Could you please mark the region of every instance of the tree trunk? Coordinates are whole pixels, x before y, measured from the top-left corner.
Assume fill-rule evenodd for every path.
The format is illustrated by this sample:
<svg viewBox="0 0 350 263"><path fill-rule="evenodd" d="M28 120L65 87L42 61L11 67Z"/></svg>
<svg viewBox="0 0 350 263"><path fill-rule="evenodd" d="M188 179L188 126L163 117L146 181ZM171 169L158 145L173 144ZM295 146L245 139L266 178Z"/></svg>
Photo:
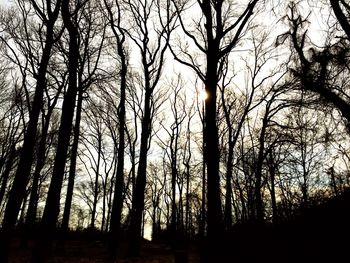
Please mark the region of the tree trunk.
<svg viewBox="0 0 350 263"><path fill-rule="evenodd" d="M0 206L4 200L5 192L7 187L8 181L13 164L14 164L16 152L15 145L12 145L12 147L10 151L10 153L6 162L5 168L2 175L1 179L0 198Z"/></svg>
<svg viewBox="0 0 350 263"><path fill-rule="evenodd" d="M201 195L202 199L201 210L201 216L199 229L200 235L203 239L204 238L206 231L206 166L205 157L203 153L202 174L202 191ZM205 151L205 145L204 134L203 137L203 152ZM203 134L205 125L204 120L203 122ZM203 115L204 113L204 105L203 107Z"/></svg>
<svg viewBox="0 0 350 263"><path fill-rule="evenodd" d="M269 166L270 180L270 193L271 197L272 215L272 221L275 226L278 222L278 216L277 205L275 187L276 169L276 165L274 159L274 157L271 150L269 153L270 158L269 159L269 163L268 168Z"/></svg>
<svg viewBox="0 0 350 263"><path fill-rule="evenodd" d="M95 179L93 205L92 209L91 218L90 228L93 229L95 228L95 223L98 198L99 193L98 189L99 183L99 173L101 157L102 145L102 133L101 135L99 130L98 139L98 147L97 151L98 151L97 159L97 163Z"/></svg>
<svg viewBox="0 0 350 263"><path fill-rule="evenodd" d="M36 139L38 119L42 107L43 99L43 94L46 87L46 74L48 65L50 58L52 47L54 43L54 26L58 16L60 3L61 1L57 0L55 8L49 15L49 19L46 23L46 38L37 76L36 77L37 81L33 100L29 118L29 122L24 137L23 144L17 169L5 210L2 226L0 242L0 262L4 263L8 263L8 257L9 243L11 240L11 233L14 228L26 190L30 175L33 158L32 159Z"/></svg>
<svg viewBox="0 0 350 263"><path fill-rule="evenodd" d="M43 263L47 254L51 252L52 246L52 239L54 235L60 207L60 198L68 149L71 133L77 90L77 79L78 57L79 52L77 40L78 33L74 24L71 20L71 15L69 9L69 0L63 0L61 9L62 13L63 22L69 33L69 60L68 65L69 79L68 88L63 101L61 120L58 137L58 142L54 164L53 172L48 193L45 207L39 233L33 249L31 263Z"/></svg>
<svg viewBox="0 0 350 263"><path fill-rule="evenodd" d="M185 228L186 234L189 238L191 236L190 233L191 226L190 225L191 208L190 207L190 168L189 159L188 161L185 165L186 169L186 205L185 203L186 208L185 223ZM190 149L189 150L190 152Z"/></svg>
<svg viewBox="0 0 350 263"><path fill-rule="evenodd" d="M81 115L83 99L83 92L80 88L78 95L75 122L73 134L74 137L72 146L71 151L70 165L69 172L68 182L66 198L63 215L62 223L61 227L63 232L65 232L68 230L70 214L72 202L74 186L76 171L76 164L78 148L79 143L80 127Z"/></svg>
<svg viewBox="0 0 350 263"><path fill-rule="evenodd" d="M173 154L173 149L171 149L172 154L171 163L171 185L172 193L171 212L171 225L170 227L171 237L173 241L176 239L175 237L177 230L177 214L176 195L176 181L177 177L176 158L174 152Z"/></svg>
<svg viewBox="0 0 350 263"><path fill-rule="evenodd" d="M227 161L226 170L227 168L226 175L226 190L225 203L224 218L224 222L225 230L230 230L232 226L232 202L231 198L232 194L232 185L231 185L233 169L233 146L231 142L232 134L232 128L229 128L229 143L228 148L229 146L228 153Z"/></svg>
<svg viewBox="0 0 350 263"><path fill-rule="evenodd" d="M204 132L205 148L205 158L207 169L207 174L208 208L207 212L208 220L208 239L219 239L222 232L222 216L220 192L219 161L218 131L216 120L217 107L216 106L216 96L218 79L217 78L217 60L214 56L215 52L210 52L211 49L216 50L216 47L210 47L215 44L210 42L208 44L207 70L205 88L208 97L205 102L205 128Z"/></svg>
<svg viewBox="0 0 350 263"><path fill-rule="evenodd" d="M50 116L45 117L45 123L43 127L42 128L42 134L40 140L36 163L31 190L30 198L29 202L27 215L26 220L26 225L29 229L32 228L36 220L37 209L37 205L39 196L38 190L39 186L40 175L41 171L44 166L45 162L46 142L49 127L50 121L49 123Z"/></svg>
<svg viewBox="0 0 350 263"><path fill-rule="evenodd" d="M259 139L259 149L257 161L255 177L254 200L255 209L254 214L254 219L255 219L257 223L263 223L264 221L264 212L262 196L261 192L262 182L262 171L264 158L265 144L265 135L267 127L268 121L268 116L270 104L270 101L266 108L266 111L264 116Z"/></svg>
<svg viewBox="0 0 350 263"><path fill-rule="evenodd" d="M141 143L140 146L140 155L137 174L135 190L133 194L132 204L131 219L131 223L130 230L131 228L130 252L129 250L131 256L135 256L139 255L140 249L142 218L144 207L144 194L146 183L147 156L149 139L151 134L151 117L150 106L151 94L150 87L146 87L145 101L144 108L144 115L142 119Z"/></svg>
<svg viewBox="0 0 350 263"><path fill-rule="evenodd" d="M127 60L123 46L124 42L124 35L122 39L120 39L116 31L115 34L117 39L118 49L118 54L120 58L121 62L120 81L120 101L118 106L119 128L118 126L119 140L118 155L116 175L115 180L113 202L111 214L111 218L110 229L111 238L110 251L114 260L116 255L115 251L117 248L117 237L120 233L121 221L123 205L124 176L124 169L125 147L125 114L126 91L127 85L126 81L127 73Z"/></svg>

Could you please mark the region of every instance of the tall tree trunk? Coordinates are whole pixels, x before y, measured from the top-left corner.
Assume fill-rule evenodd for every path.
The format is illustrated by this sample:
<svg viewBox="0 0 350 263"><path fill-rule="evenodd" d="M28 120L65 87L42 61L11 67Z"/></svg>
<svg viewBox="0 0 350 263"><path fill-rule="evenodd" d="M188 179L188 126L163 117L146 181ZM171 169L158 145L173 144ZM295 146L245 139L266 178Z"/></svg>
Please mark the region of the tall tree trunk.
<svg viewBox="0 0 350 263"><path fill-rule="evenodd" d="M259 147L255 176L254 201L255 210L254 213L254 218L258 224L265 222L264 221L264 210L262 196L261 192L262 184L262 174L263 164L265 152L265 136L268 123L268 116L271 104L271 101L269 101L266 107L266 111L264 116L262 125L259 138Z"/></svg>
<svg viewBox="0 0 350 263"><path fill-rule="evenodd" d="M214 32L214 23L211 8L211 1L207 0L203 2L201 7L206 18L206 32L207 44L206 59L205 90L207 97L205 101L204 128L203 138L205 142L204 155L207 171L207 200L208 204L207 211L207 233L210 247L212 248L211 253L204 257L207 262L211 261L215 258L211 258L216 252L218 244L217 241L221 240L222 228L222 211L220 193L219 160L218 129L216 121L217 113L217 88L218 80L217 69L219 58L219 42L215 37Z"/></svg>
<svg viewBox="0 0 350 263"><path fill-rule="evenodd" d="M201 208L201 216L199 229L200 235L203 239L204 238L206 231L206 193L207 195L206 186L206 166L205 157L203 153L202 171L202 191L201 195L202 199ZM203 152L205 151L205 144L204 135L203 136ZM202 124L203 126L203 134L204 134L204 130L205 124L204 119ZM203 107L203 115L204 113L204 105Z"/></svg>
<svg viewBox="0 0 350 263"><path fill-rule="evenodd" d="M101 157L102 145L102 133L101 135L99 130L98 133L98 135L97 140L98 138L97 160L97 164L95 177L94 190L93 203L91 217L90 228L93 229L95 228L95 222L96 218L97 206L99 191L99 174Z"/></svg>
<svg viewBox="0 0 350 263"><path fill-rule="evenodd" d="M277 224L278 222L278 214L277 207L275 186L276 170L276 166L272 152L271 150L269 153L269 166L270 180L270 193L271 197L272 215L272 220L273 224Z"/></svg>
<svg viewBox="0 0 350 263"><path fill-rule="evenodd" d="M175 154L172 152L175 150L171 149L172 154L171 159L171 185L172 193L171 212L171 224L170 228L171 236L173 241L176 239L175 236L177 232L177 214L176 195L176 185L177 175L176 158Z"/></svg>
<svg viewBox="0 0 350 263"><path fill-rule="evenodd" d="M208 95L208 97L205 102L205 128L204 132L205 148L205 158L207 169L207 174L208 208L207 212L208 220L208 238L214 240L219 239L222 232L222 211L220 193L219 158L218 135L218 130L216 120L217 106L216 108L217 85L218 81L217 72L217 60L214 54L217 49L216 44L211 41L208 44L207 71L206 77L205 90ZM215 52L210 52L212 50Z"/></svg>
<svg viewBox="0 0 350 263"><path fill-rule="evenodd" d="M33 263L43 263L47 254L51 252L52 246L52 240L54 236L60 208L60 198L68 149L71 133L77 90L77 79L78 57L79 51L77 38L78 34L77 28L71 20L71 15L69 9L69 0L63 0L61 11L64 24L68 31L69 35L69 60L68 65L69 79L68 88L63 101L61 120L58 137L58 142L54 164L53 171L42 220L39 233L33 249L33 253L31 261Z"/></svg>
<svg viewBox="0 0 350 263"><path fill-rule="evenodd" d="M30 197L26 219L26 227L28 227L28 230L33 227L34 224L36 220L37 209L37 205L39 196L38 190L39 186L40 175L41 171L44 166L45 162L46 142L49 126L49 119L50 117L46 118L45 117L45 122L42 128L42 134L40 139L39 146L34 174L33 176L33 180L32 184Z"/></svg>
<svg viewBox="0 0 350 263"><path fill-rule="evenodd" d="M140 155L137 173L135 191L133 194L132 202L131 221L130 251L130 255L135 256L139 254L140 250L142 219L144 207L144 194L146 183L147 156L149 140L151 133L151 111L150 109L151 91L148 80L148 87L145 88L145 92L144 113L142 120L141 140L140 149Z"/></svg>
<svg viewBox="0 0 350 263"><path fill-rule="evenodd" d="M188 161L185 165L186 169L186 205L185 203L186 208L185 223L185 227L186 235L190 237L190 233L189 230L191 229L190 224L191 209L190 202L190 170L189 159ZM190 149L189 150L190 152ZM190 157L189 158L190 160Z"/></svg>
<svg viewBox="0 0 350 263"><path fill-rule="evenodd" d="M230 230L232 226L232 197L231 199L232 193L232 187L231 180L232 182L233 164L233 147L231 139L232 137L232 127L229 127L229 138L228 153L226 169L227 169L226 174L226 193L225 200L224 221L224 225L226 230Z"/></svg>
<svg viewBox="0 0 350 263"><path fill-rule="evenodd" d="M70 163L68 182L66 198L63 215L62 223L61 227L64 232L68 230L70 214L72 202L74 186L76 171L76 165L77 155L79 143L80 129L81 115L83 99L83 91L80 89L78 93L75 122L73 134L74 138L73 137L73 142L71 150Z"/></svg>
<svg viewBox="0 0 350 263"><path fill-rule="evenodd" d="M120 58L121 62L120 81L120 101L118 106L119 128L118 126L119 140L118 155L116 176L115 180L113 202L111 214L111 222L110 226L111 242L110 246L113 258L115 258L115 251L117 248L117 236L120 235L121 220L123 205L124 176L124 169L125 147L125 114L126 92L127 84L126 80L127 76L127 60L123 46L125 39L123 34L121 39L115 30L115 35L117 39L118 49L118 54Z"/></svg>
<svg viewBox="0 0 350 263"><path fill-rule="evenodd" d="M8 201L6 206L2 225L0 241L0 262L4 263L8 263L8 256L9 244L11 240L11 233L14 229L23 199L25 195L27 185L29 180L33 158L33 152L36 141L37 127L39 116L43 102L43 94L46 87L46 74L54 41L54 26L58 16L61 1L57 0L54 10L50 9L48 21L46 23L46 29L45 42L36 80L37 80L34 97L29 117L29 122L24 137L23 144L17 169L13 183L9 195ZM48 1L48 2L51 7L51 1Z"/></svg>

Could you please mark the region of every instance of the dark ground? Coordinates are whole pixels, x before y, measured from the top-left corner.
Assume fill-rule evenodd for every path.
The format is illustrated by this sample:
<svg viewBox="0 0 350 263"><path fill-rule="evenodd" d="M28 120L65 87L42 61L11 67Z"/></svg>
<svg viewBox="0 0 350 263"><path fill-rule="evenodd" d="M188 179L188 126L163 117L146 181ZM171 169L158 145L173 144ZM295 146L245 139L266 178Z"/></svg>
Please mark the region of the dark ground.
<svg viewBox="0 0 350 263"><path fill-rule="evenodd" d="M255 224L238 225L217 244L220 249L216 253L210 263L230 262L235 263L306 263L331 263L350 262L350 190L341 196L332 199L321 205L315 206L299 213L292 221L282 223L276 226L267 225L259 226ZM174 255L181 256L182 251L174 251L169 244L143 241L140 258L127 258L127 241L121 242L120 253L117 261L113 262L109 261L107 250L102 236L71 232L68 237L64 251L57 249L47 263L130 263L176 263ZM10 263L25 263L29 262L33 241L29 242L28 248L20 248L20 236L13 238L10 254ZM200 263L200 242L192 242L188 247L188 263ZM205 252L211 251L210 246ZM187 263L182 261L178 263Z"/></svg>
<svg viewBox="0 0 350 263"><path fill-rule="evenodd" d="M167 245L145 241L143 242L140 256L135 258L127 258L127 242L121 244L121 255L119 255L118 260L113 262L108 257L106 247L102 241L95 240L95 241L76 238L78 239L71 239L66 242L64 251L57 250L53 253L52 257L47 260L47 263L110 263L114 262L123 263L166 263L175 263L175 252ZM27 248L21 248L19 238L15 238L12 243L9 263L30 263L31 249L33 243L31 240ZM189 248L188 255L188 263L199 263L199 256L198 249L194 246Z"/></svg>

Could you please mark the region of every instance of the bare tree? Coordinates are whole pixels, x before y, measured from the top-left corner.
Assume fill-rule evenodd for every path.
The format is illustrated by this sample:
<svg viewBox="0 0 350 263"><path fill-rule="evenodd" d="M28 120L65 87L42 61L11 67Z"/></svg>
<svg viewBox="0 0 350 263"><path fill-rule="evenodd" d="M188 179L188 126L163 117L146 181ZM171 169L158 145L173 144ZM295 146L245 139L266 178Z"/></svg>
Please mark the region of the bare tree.
<svg viewBox="0 0 350 263"><path fill-rule="evenodd" d="M116 237L120 232L120 228L123 204L124 176L125 140L126 112L126 98L127 82L128 62L128 58L126 48L125 49L126 34L121 26L121 21L122 13L121 7L118 1L115 1L116 11L116 19L114 16L112 9L112 4L105 0L104 2L106 7L111 28L116 41L116 50L120 60L120 71L119 75L120 79L120 94L118 110L119 127L118 130L119 138L118 153L117 168L114 189L113 204L111 214L110 235L111 233L111 244L110 244L112 256L115 257L115 248L117 244Z"/></svg>
<svg viewBox="0 0 350 263"><path fill-rule="evenodd" d="M179 178L181 172L179 168L180 150L179 148L180 144L180 138L182 130L183 123L186 117L187 113L183 109L185 108L185 104L184 97L180 94L183 88L183 82L181 76L178 76L177 79L171 81L170 85L172 88L172 99L170 99L170 106L172 114L173 122L174 123L170 123L170 127L171 128L167 128L169 123L162 124L163 130L167 133L168 137L167 141L165 141L159 135L158 138L163 146L170 163L171 171L171 189L172 193L171 204L171 220L170 231L172 239L176 240L176 235L180 234L183 230L180 223L181 218L177 218L177 214L181 217L180 207L182 206L181 202L176 202L178 198L181 200L181 192L177 198L177 182L181 179ZM180 184L178 189L182 188ZM177 208L177 203L180 205Z"/></svg>
<svg viewBox="0 0 350 263"><path fill-rule="evenodd" d="M68 229L69 221L76 171L77 156L80 132L80 126L84 97L89 91L93 85L104 81L105 77L100 73L100 62L104 45L106 27L103 19L100 19L100 23L95 24L95 20L99 19L100 14L97 3L93 1L86 4L86 5L81 11L79 21L83 26L78 27L80 44L79 61L79 68L77 73L78 87L78 93L75 114L75 122L73 132L73 141L71 151L69 174L66 199L61 227L64 231Z"/></svg>
<svg viewBox="0 0 350 263"><path fill-rule="evenodd" d="M79 52L78 39L78 32L76 22L76 14L69 9L71 9L69 0L63 0L61 9L62 17L64 25L68 32L69 36L69 53L68 58L69 62L68 67L68 87L63 100L61 120L60 125L54 166L49 189L41 224L40 227L40 234L37 239L33 251L32 262L40 263L45 261L45 258L52 248L52 240L56 227L60 206L60 197L63 181L65 167L70 139L77 92L77 73Z"/></svg>
<svg viewBox="0 0 350 263"><path fill-rule="evenodd" d="M222 70L227 57L235 47L239 41L253 14L258 0L251 1L241 10L239 15L233 15L230 13L233 8L233 3L225 4L223 0L214 2L207 0L197 2L199 8L201 12L198 20L194 22L192 26L187 24L183 14L180 14L184 7L179 5L176 1L172 1L177 8L180 24L183 32L194 45L201 56L192 55L188 50L188 45L184 42L180 42L178 47L179 51L176 51L174 46L171 50L177 61L191 68L196 74L202 80L207 97L205 101L204 128L203 134L205 144L204 153L207 172L208 202L208 237L212 244L210 247L215 251L215 246L219 249L217 241L221 240L221 236L223 232L223 219L222 214L219 167L219 142L217 122L217 92L219 81L222 75ZM199 59L206 61L203 68ZM209 261L214 261L208 257L204 257ZM213 255L218 253L208 253Z"/></svg>
<svg viewBox="0 0 350 263"><path fill-rule="evenodd" d="M155 102L155 98L153 93L159 82L162 70L164 66L165 52L168 46L169 40L169 36L173 28L172 22L173 16L168 2L163 3L155 1L150 1L145 4L139 0L133 1L129 0L127 4L132 20L134 32L131 30L126 31L139 50L141 57L142 71L140 76L142 83L140 83L144 92L141 125L141 131L139 159L135 188L133 193L132 204L130 232L130 254L135 255L139 254L140 244L140 239L142 224L142 219L144 208L144 193L146 184L147 154L149 148L152 128L152 117L156 108ZM150 33L150 23L153 20L154 26L160 26L155 29L156 34L153 42ZM156 8L159 16L153 16L152 8ZM158 21L151 19L157 19Z"/></svg>
<svg viewBox="0 0 350 263"><path fill-rule="evenodd" d="M292 72L298 82L301 89L317 94L328 104L332 105L338 109L340 113L346 120L347 127L350 120L350 106L347 95L347 90L348 86L341 81L342 77L348 71L347 64L348 66L347 56L349 49L348 43L349 39L348 31L349 23L344 19L345 15L339 5L339 1L330 1L333 9L339 22L346 33L347 37L334 41L326 39L324 45L321 49L315 48L308 39L308 32L306 27L308 20L298 13L298 6L295 2L288 5L289 11L287 18L291 30L281 35L277 39L277 44L282 44L287 38L290 39L292 47L294 51L292 55L296 60L296 64L292 66ZM345 5L345 10L348 10L348 5L343 1L340 2ZM333 40L333 37L328 38Z"/></svg>
<svg viewBox="0 0 350 263"><path fill-rule="evenodd" d="M2 230L0 250L0 260L5 263L8 261L8 246L11 238L11 233L16 223L17 218L26 190L32 164L33 148L34 150L38 120L42 106L44 92L46 85L46 74L52 48L56 40L55 25L58 18L61 0L59 0L54 3L50 0L46 2L42 8L38 5L36 1L33 0L29 3L35 11L38 18L42 21L45 28L45 39L37 73L35 74L36 82L35 93L32 102L29 120L24 138L23 146L21 151L21 155L7 204L2 225Z"/></svg>

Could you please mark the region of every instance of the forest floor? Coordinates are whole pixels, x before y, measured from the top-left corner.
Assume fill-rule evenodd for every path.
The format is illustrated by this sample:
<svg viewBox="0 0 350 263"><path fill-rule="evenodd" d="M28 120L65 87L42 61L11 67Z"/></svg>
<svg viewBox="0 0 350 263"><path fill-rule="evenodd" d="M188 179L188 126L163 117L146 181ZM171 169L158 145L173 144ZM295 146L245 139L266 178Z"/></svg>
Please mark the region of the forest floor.
<svg viewBox="0 0 350 263"><path fill-rule="evenodd" d="M128 243L126 235L118 250L118 261L109 260L105 242L106 238L97 233L79 232L71 232L66 240L65 250L55 249L52 257L48 259L45 263L175 263L179 262L200 263L200 252L202 252L202 259L211 259L210 263L297 263L315 263L328 263L349 262L350 210L350 190L344 194L321 204L302 211L291 220L275 225L246 224L236 225L232 231L226 233L215 245L219 250L208 247L205 242L199 240L180 244L183 250L173 250L168 243L157 243L144 240L141 245L140 257L134 258L127 258ZM31 240L26 248L21 248L20 232L14 238L11 246L9 263L29 263L33 244ZM187 261L176 260L187 254ZM220 251L220 253L212 253L212 251ZM183 249L187 246L187 251ZM221 255L222 260L218 259Z"/></svg>
<svg viewBox="0 0 350 263"><path fill-rule="evenodd" d="M106 247L102 241L94 240L70 240L66 242L64 251L55 251L51 257L47 259L47 263L175 263L175 254L172 248L168 245L146 241L143 242L140 255L139 257L131 258L126 258L126 243L122 245L122 255L120 255L116 261L112 261L109 259ZM12 243L10 252L9 263L30 263L30 259L32 251L32 244L31 240L26 248L22 248L20 244L20 239L15 238ZM191 247L188 251L188 263L199 263L199 253L196 247Z"/></svg>

